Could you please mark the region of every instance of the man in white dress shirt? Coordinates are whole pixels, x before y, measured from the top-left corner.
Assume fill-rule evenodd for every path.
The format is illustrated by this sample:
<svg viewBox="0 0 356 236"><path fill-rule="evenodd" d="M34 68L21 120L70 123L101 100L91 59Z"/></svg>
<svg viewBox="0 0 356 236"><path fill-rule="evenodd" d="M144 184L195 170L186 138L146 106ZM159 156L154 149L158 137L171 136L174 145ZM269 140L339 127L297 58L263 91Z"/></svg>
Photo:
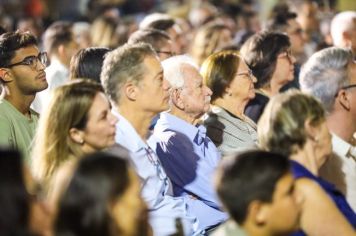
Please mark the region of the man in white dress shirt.
<svg viewBox="0 0 356 236"><path fill-rule="evenodd" d="M182 197L173 197L171 184L154 150L148 146L146 141L149 135L149 128L151 121L158 113L168 109L168 104L169 96L168 91L170 87L168 83L163 77L163 71L157 55L149 44L141 43L135 44L127 44L116 49L108 53L104 61L101 77L101 81L107 94L113 105L114 114L120 119L116 126L116 142L128 149L130 153L130 159L137 174L141 181L141 194L148 206L150 215L150 222L155 236L163 236L176 234L179 229L176 228L176 220L182 221L184 235L194 235L198 234L197 227L198 223L195 216L192 216L187 213L187 208L186 199Z"/></svg>
<svg viewBox="0 0 356 236"><path fill-rule="evenodd" d="M333 183L345 194L347 200L355 212L356 210L356 149L355 145L356 121L356 61L354 61L351 49L344 49L335 47L331 47L320 51L314 54L306 63L301 70L300 79L301 87L303 91L310 93L316 97L322 102L327 113L327 123L332 135L332 140L333 150L335 155L329 158L320 171L320 176Z"/></svg>

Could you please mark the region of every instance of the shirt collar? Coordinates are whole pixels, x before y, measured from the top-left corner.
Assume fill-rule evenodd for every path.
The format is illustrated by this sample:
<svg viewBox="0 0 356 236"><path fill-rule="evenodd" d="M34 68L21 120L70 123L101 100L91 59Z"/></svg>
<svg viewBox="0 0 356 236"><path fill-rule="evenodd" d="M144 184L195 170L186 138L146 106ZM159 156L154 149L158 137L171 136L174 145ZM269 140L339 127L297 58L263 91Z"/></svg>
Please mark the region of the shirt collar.
<svg viewBox="0 0 356 236"><path fill-rule="evenodd" d="M347 156L349 151L351 147L351 144L348 143L336 135L337 134L332 133L332 142L333 150L337 155L342 156Z"/></svg>
<svg viewBox="0 0 356 236"><path fill-rule="evenodd" d="M202 125L195 126L167 112L162 112L158 121L155 127L155 130L159 131L163 131L168 129L171 130L178 131L185 134L189 139L193 141L197 134L200 132L205 134L206 132L206 128Z"/></svg>
<svg viewBox="0 0 356 236"><path fill-rule="evenodd" d="M120 144L132 152L137 152L144 148L148 148L148 145L144 142L130 122L115 109L112 109L112 112L119 120L116 125L116 142Z"/></svg>

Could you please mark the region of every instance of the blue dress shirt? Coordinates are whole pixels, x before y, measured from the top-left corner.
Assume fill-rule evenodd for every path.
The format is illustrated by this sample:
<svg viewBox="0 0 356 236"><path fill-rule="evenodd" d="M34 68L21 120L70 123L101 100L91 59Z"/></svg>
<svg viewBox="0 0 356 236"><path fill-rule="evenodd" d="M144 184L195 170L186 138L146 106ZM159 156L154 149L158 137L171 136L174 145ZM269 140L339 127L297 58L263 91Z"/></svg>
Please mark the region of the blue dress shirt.
<svg viewBox="0 0 356 236"><path fill-rule="evenodd" d="M176 219L181 219L185 235L198 235L197 227L198 223L195 216L190 216L187 211L187 204L185 199L181 197L173 197L172 194L171 184L154 151L143 141L134 128L127 120L116 111L112 113L120 120L116 125L116 142L120 144L129 150L132 164L141 181L142 188L141 190L141 194L148 206L150 215L150 222L155 236L165 236L173 234L176 232Z"/></svg>
<svg viewBox="0 0 356 236"><path fill-rule="evenodd" d="M318 183L334 202L340 211L354 228L356 228L356 215L355 213L349 205L346 200L344 196L340 191L336 189L334 185L328 182L317 176L316 176L307 169L302 165L295 161L291 160L290 159L293 174L295 179L302 178L307 178L313 180ZM299 236L306 235L303 231L299 231L291 235L295 236Z"/></svg>
<svg viewBox="0 0 356 236"><path fill-rule="evenodd" d="M173 184L173 190L174 196L187 196L188 210L192 215L196 215L199 221L199 229L208 229L225 221L228 217L226 213L221 210L221 206L214 190L212 179L215 170L221 158L221 154L213 143L206 135L206 128L201 125L197 127L177 117L166 112L162 112L155 126L153 134L148 141L149 145L155 150L166 172Z"/></svg>

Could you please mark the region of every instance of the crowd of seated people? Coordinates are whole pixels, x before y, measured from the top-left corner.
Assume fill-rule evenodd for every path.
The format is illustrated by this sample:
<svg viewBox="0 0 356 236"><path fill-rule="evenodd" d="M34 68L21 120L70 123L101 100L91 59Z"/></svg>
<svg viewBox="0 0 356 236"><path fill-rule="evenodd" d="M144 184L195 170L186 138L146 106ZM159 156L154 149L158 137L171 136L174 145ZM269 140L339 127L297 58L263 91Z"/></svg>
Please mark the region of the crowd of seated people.
<svg viewBox="0 0 356 236"><path fill-rule="evenodd" d="M207 236L243 235L254 236L309 235L313 236L356 235L356 9L337 12L333 1L301 0L276 2L269 14L262 14L263 1L201 1L178 5L173 1L110 1L89 1L86 12L73 3L68 12L44 12L54 6L44 1L36 1L16 6L15 2L1 4L0 34L0 205L3 212L0 218L0 235L80 236L84 235L137 236Z"/></svg>

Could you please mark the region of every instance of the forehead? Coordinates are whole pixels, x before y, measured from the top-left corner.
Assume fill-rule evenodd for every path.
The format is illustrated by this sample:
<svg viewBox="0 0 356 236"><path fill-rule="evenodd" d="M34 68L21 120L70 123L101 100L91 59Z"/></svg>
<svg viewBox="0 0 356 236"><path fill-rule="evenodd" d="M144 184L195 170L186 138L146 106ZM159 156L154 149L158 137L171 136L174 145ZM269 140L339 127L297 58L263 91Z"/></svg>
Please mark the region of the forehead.
<svg viewBox="0 0 356 236"><path fill-rule="evenodd" d="M15 52L14 59L13 57L12 61L17 61L22 60L27 57L30 56L38 56L39 52L39 50L36 45L32 45L16 50Z"/></svg>
<svg viewBox="0 0 356 236"><path fill-rule="evenodd" d="M182 64L181 69L182 69L185 81L186 84L190 83L193 84L200 83L202 81L202 77L198 70L194 67L188 64Z"/></svg>
<svg viewBox="0 0 356 236"><path fill-rule="evenodd" d="M144 67L144 74L150 76L150 77L155 76L162 71L162 68L160 62L158 58L154 56L148 56L144 59L143 63ZM146 77L148 76L143 76Z"/></svg>

